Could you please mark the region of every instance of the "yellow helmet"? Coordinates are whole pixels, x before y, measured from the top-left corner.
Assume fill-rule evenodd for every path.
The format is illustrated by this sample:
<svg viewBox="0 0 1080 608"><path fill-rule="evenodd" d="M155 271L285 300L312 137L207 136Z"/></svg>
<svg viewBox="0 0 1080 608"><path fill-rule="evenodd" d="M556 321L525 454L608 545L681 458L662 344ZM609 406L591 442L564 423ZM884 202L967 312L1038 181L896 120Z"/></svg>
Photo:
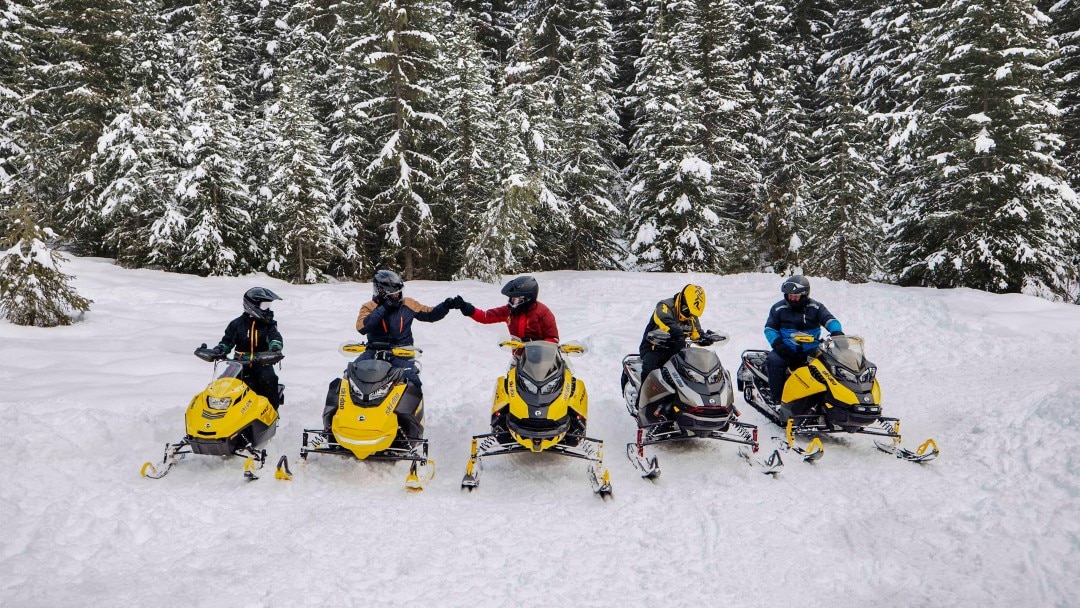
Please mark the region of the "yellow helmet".
<svg viewBox="0 0 1080 608"><path fill-rule="evenodd" d="M700 317L705 308L706 302L706 296L705 291L702 287L692 284L687 284L676 297L676 309L681 320L685 320L691 317Z"/></svg>

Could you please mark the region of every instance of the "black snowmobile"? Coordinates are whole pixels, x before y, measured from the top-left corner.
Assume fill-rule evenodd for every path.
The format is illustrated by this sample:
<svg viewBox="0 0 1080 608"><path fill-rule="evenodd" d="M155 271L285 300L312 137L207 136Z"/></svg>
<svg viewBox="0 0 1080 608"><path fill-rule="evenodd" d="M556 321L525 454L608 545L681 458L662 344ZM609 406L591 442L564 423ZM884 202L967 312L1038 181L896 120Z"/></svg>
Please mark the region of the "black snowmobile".
<svg viewBox="0 0 1080 608"><path fill-rule="evenodd" d="M652 372L641 389L641 360L638 354L624 356L621 382L627 410L638 424L637 441L627 444L627 456L646 478L656 478L660 473L657 456L646 458L644 447L668 442L704 438L740 444L739 454L751 462L761 465L769 475L778 473L783 464L776 450L765 462L751 457L759 450L757 426L738 420L740 413L734 405L730 375L713 352L701 347L728 342L728 336L712 334L707 338L695 340L688 337L682 350L674 355L660 368ZM666 343L671 337L665 332L657 329L649 338L657 343Z"/></svg>

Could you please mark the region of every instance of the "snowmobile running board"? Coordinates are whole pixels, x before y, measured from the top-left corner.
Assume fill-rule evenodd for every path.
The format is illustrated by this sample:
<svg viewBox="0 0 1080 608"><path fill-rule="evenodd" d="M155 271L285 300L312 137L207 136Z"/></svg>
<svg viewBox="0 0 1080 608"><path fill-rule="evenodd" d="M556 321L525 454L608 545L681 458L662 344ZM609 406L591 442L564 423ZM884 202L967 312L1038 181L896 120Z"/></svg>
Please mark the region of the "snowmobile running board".
<svg viewBox="0 0 1080 608"><path fill-rule="evenodd" d="M405 483L406 490L422 492L424 484L434 478L434 462L428 458L428 439L395 439L390 447L364 458L364 462L396 462L403 461L411 462ZM321 429L304 429L303 434L303 441L300 453L301 460L306 461L309 453L326 454L357 459L353 453L328 437L326 432Z"/></svg>
<svg viewBox="0 0 1080 608"><path fill-rule="evenodd" d="M610 497L612 492L609 472L603 464L603 441L583 436L575 436L580 442L576 447L557 444L546 449L542 452L556 454L590 461L588 472L590 483L595 493L606 499ZM518 442L498 443L496 432L474 436L472 440L471 453L461 487L471 491L479 486L479 479L483 469L482 462L483 457L516 453L535 453Z"/></svg>
<svg viewBox="0 0 1080 608"><path fill-rule="evenodd" d="M644 426L639 428L636 443L627 443L626 453L632 464L641 471L643 479L654 479L660 475L660 470L656 456L645 458L644 446L680 441L699 439L710 439L740 444L738 454L750 464L762 467L765 474L776 475L784 465L777 451L764 460L753 457L759 450L756 425L739 421L733 413L727 422L734 431L714 431L706 435L693 435L679 429L676 423L664 421ZM666 427L671 430L661 431L661 427Z"/></svg>

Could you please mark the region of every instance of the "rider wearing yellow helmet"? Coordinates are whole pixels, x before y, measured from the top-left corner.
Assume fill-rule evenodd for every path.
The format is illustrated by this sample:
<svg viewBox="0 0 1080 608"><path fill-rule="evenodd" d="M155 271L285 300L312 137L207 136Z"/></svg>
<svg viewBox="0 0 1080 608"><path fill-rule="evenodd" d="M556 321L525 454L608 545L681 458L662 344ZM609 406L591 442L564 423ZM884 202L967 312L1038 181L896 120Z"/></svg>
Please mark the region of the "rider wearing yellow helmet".
<svg viewBox="0 0 1080 608"><path fill-rule="evenodd" d="M645 329L639 350L642 363L641 378L643 383L648 377L649 373L663 366L670 358L684 348L687 338L706 345L720 338L712 332L703 332L700 326L699 317L704 311L706 303L706 292L700 285L688 284L672 297L659 301ZM646 412L651 420L651 412Z"/></svg>

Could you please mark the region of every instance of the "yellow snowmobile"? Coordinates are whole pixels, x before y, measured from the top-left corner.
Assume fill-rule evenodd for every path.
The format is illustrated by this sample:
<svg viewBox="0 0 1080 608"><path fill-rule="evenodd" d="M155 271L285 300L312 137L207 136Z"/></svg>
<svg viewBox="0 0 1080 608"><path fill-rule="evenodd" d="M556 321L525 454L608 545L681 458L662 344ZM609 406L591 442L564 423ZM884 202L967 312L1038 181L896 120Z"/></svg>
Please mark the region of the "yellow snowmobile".
<svg viewBox="0 0 1080 608"><path fill-rule="evenodd" d="M304 429L300 455L305 461L309 454L331 454L371 461L410 461L410 467L406 480L406 489L422 491L423 485L434 476L434 463L428 457L428 442L424 437L424 404L420 388L407 382L402 370L392 366L388 359L395 357L415 359L423 352L413 347L381 348L358 343L349 343L341 347L341 353L351 358L364 353L370 348L376 352L376 358L350 362L337 384L336 399L331 401L334 392L332 387L324 415L324 429Z"/></svg>
<svg viewBox="0 0 1080 608"><path fill-rule="evenodd" d="M261 448L277 433L278 413L266 398L253 392L240 378L244 367L250 365L272 365L285 357L280 351L259 352L247 360L226 360L226 355L207 348L204 344L193 353L202 360L214 363L214 378L204 390L193 397L185 413L186 435L180 442L173 444L167 443L160 470L150 462L144 463L140 471L143 477L158 479L165 476L177 462L189 454L225 456L233 455L244 456L244 476L250 480L256 480L255 470L263 468L266 458L266 450ZM279 403L283 403L283 385L278 385ZM216 373L220 364L225 367L221 374Z"/></svg>
<svg viewBox="0 0 1080 608"><path fill-rule="evenodd" d="M926 462L937 457L939 453L934 439L927 440L914 451L901 447L900 419L882 416L881 391L876 377L877 367L865 358L863 338L856 336L825 337L817 354L807 365L795 369L787 379L779 402L768 397L768 378L765 362L769 351L747 350L742 353L742 362L737 376L738 386L747 402L773 422L785 429L784 441L787 447L803 456L804 460L815 461L824 454L819 436L838 433L863 434L890 438L889 442L874 441L877 448L902 459L915 462ZM801 332L794 335L795 341L810 342L815 338ZM799 446L794 439L801 436L813 437L807 446Z"/></svg>
<svg viewBox="0 0 1080 608"><path fill-rule="evenodd" d="M559 345L544 341L524 342L509 339L499 345L515 353L516 360L505 376L498 378L492 410L491 432L472 437L471 454L461 486L470 490L478 487L483 457L522 452L547 452L591 461L587 472L594 491L605 498L611 494L610 474L603 464L603 442L586 436L588 399L585 384L575 377L564 360L564 356L579 356L585 353L584 346L572 343Z"/></svg>

